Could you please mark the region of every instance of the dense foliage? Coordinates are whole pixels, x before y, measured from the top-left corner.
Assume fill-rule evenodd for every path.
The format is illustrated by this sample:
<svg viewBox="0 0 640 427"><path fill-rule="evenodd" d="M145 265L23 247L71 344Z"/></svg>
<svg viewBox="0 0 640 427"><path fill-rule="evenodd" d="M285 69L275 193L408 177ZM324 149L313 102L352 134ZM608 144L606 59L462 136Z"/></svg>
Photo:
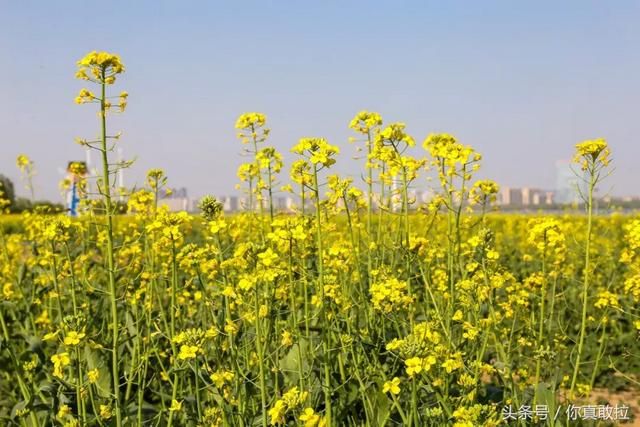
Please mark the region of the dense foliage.
<svg viewBox="0 0 640 427"><path fill-rule="evenodd" d="M482 156L447 134L429 135L424 142L426 158L411 157L406 150L416 144L401 122L384 126L378 113L360 112L350 124L367 150L364 191L347 179L329 173L341 150L322 138L302 138L292 151L299 156L290 169L291 185L284 188L300 197L295 214L276 214L272 201L283 166L282 156L266 143L269 133L263 113L242 114L236 125L250 159L237 173L248 195L247 212L226 218L214 197L201 200L202 217L170 212L158 203L168 181L162 170L149 170L147 186L128 195L128 216L116 215L108 154L113 143L106 130L106 118L112 107L105 90L125 68L116 55L93 52L79 62L78 77L98 84L99 95L83 88L76 102L99 104L102 136L98 141L78 141L104 155L99 199L84 198L79 219L39 212L3 217L0 226L1 343L0 350L0 415L3 425L245 425L415 425L500 425L504 406L546 405L551 413L565 402L588 402L594 387L629 387L639 380L632 374L639 371L640 220L629 216L593 216L593 190L609 164L609 149L603 139L577 145L576 163L587 175L586 215L540 216L487 214L499 187L493 181L473 179ZM435 174L434 198L423 206L410 197L410 187L425 186L427 169ZM123 111L128 94L116 96ZM82 172L77 173L81 189L86 185Z"/></svg>

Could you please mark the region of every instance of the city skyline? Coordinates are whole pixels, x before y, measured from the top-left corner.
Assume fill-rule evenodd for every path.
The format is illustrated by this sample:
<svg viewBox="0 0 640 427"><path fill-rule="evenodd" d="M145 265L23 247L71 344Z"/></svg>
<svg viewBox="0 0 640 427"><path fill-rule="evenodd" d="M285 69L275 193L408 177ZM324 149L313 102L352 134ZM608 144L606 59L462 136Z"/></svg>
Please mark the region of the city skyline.
<svg viewBox="0 0 640 427"><path fill-rule="evenodd" d="M559 183L559 187L552 189L544 189L533 187L500 187L495 199L489 203L495 206L510 208L530 209L547 208L556 209L569 206L583 205L584 201L578 188L567 188L567 183ZM190 195L186 187L170 188L170 192L160 197L160 204L168 207L170 211L181 211L198 212L200 197L194 197ZM300 195L282 191L273 191L273 203L275 211L284 212L296 212L301 202ZM236 212L248 209L248 195L238 193L230 194L212 194L221 204L224 212ZM438 194L436 189L413 189L408 190L408 195L410 202L410 210L418 209L429 203ZM615 196L599 193L596 187L594 196L596 200L615 206L621 203L640 203L640 195ZM393 211L399 211L401 207L400 201L389 201ZM375 197L373 201L374 210L379 209L379 202ZM312 201L307 199L305 204L313 205ZM265 199L263 203L266 208L269 201ZM366 189L362 196L366 198ZM570 184L575 182L572 178Z"/></svg>
<svg viewBox="0 0 640 427"><path fill-rule="evenodd" d="M525 202L524 205L550 204L554 203L569 204L579 202L579 190L577 186L580 178L575 174L579 173L579 167L573 163L571 159L561 159L555 161L553 185L546 187L534 184L519 186L507 185L497 182L500 188L498 199L507 200L513 198L504 195L507 191L523 190L526 194L516 195L516 199L536 200L545 198L548 202ZM219 197L243 198L246 194L247 188L236 188L242 183L237 179L227 190L200 194L191 192L188 186L169 182L167 186L173 192L178 191L178 195L189 199L189 210L195 210L192 205L205 195L211 195ZM409 186L414 192L435 194L437 190L437 184L434 188L433 171L426 170ZM612 198L630 200L640 198L640 193L614 194L605 183L604 189L600 186L596 188L596 195L601 198ZM144 181L131 183L124 181L124 169L119 169L113 182L114 188L120 187L126 190L133 190L143 188L145 184ZM29 196L29 191L24 185L23 181L19 177L13 182L16 196L25 198ZM291 183L285 172L283 175L284 181L274 189L274 195L289 197L291 193L279 190L282 185ZM55 202L65 202L68 196L65 192L59 192L53 199L35 198ZM93 183L99 170L91 163L88 182ZM354 179L353 185L363 190L365 189L364 181ZM60 172L61 180L67 176ZM177 194L171 194L167 199L173 198ZM498 201L498 204L510 204ZM83 162L88 163L89 157ZM123 200L121 195L119 200ZM583 181L582 186L586 185Z"/></svg>

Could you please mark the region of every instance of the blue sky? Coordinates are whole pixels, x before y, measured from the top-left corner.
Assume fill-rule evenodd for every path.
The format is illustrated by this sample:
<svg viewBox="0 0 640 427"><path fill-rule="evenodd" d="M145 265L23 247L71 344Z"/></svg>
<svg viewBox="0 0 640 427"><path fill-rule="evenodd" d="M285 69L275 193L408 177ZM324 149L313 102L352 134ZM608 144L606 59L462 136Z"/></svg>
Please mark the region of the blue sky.
<svg viewBox="0 0 640 427"><path fill-rule="evenodd" d="M359 109L379 111L386 122L403 121L419 143L431 132L450 132L485 155L482 175L503 185L554 188L555 160L569 158L577 141L605 136L612 147L615 171L603 187L615 194L638 194L640 146L635 139L640 133L637 104L640 97L640 2L564 1L463 1L441 2L409 1L328 1L324 2L252 1L113 1L103 4L85 1L0 1L0 172L18 181L14 158L22 152L35 159L37 196L58 199L57 184L66 161L85 158L82 149L72 141L78 136L90 138L97 134L97 119L91 107L74 105L73 99L85 83L74 79L76 61L91 49L120 53L127 70L114 89L130 92L128 112L111 120L111 131L123 130L122 145L125 157L138 159L126 176L127 185L140 184L147 168L165 168L172 186L188 188L192 196L234 193L236 167L243 161L233 125L238 115L247 111L266 112L272 132L270 143L286 154L301 136L324 136L343 150L335 171L359 177L359 163L348 158L356 152L346 139L352 134L346 125Z"/></svg>

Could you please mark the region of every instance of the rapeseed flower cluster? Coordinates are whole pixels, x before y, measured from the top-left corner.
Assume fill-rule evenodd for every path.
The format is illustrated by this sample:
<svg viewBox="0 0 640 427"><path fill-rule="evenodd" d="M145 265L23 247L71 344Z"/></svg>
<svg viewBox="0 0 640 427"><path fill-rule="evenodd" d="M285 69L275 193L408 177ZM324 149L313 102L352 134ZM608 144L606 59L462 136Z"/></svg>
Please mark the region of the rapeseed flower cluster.
<svg viewBox="0 0 640 427"><path fill-rule="evenodd" d="M392 312L405 310L412 305L413 299L408 293L408 287L406 282L401 281L396 278L389 278L372 284L369 290L371 297L371 302L374 309L382 312L388 314Z"/></svg>
<svg viewBox="0 0 640 427"><path fill-rule="evenodd" d="M78 70L76 74L76 78L111 85L115 83L116 75L123 73L125 69L123 63L118 55L105 52L101 52L93 51L88 54L77 62Z"/></svg>
<svg viewBox="0 0 640 427"><path fill-rule="evenodd" d="M309 162L314 166L329 167L335 163L335 157L340 151L338 147L330 145L325 138L301 138L296 146L292 147L292 152L307 157Z"/></svg>

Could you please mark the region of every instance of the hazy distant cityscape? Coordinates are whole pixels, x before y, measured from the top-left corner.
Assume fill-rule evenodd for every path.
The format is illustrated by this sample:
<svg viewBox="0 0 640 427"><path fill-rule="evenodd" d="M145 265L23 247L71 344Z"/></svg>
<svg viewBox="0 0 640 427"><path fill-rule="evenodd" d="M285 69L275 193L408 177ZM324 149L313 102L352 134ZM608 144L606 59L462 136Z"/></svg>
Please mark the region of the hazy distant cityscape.
<svg viewBox="0 0 640 427"><path fill-rule="evenodd" d="M495 202L496 206L506 210L552 210L566 206L582 204L582 196L585 192L586 182L576 174L575 166L569 160L558 160L555 165L555 188L549 189L544 189L533 187L519 187L501 186ZM191 197L187 187L172 189L171 195L163 197L162 201L171 211L181 211L198 212L199 197ZM241 211L246 208L248 201L247 197L235 195L216 195L217 199L223 204L224 211L230 213ZM606 205L614 205L640 207L640 196L627 196L615 197L599 194L599 201ZM277 211L284 212L294 212L299 203L298 198L292 195L274 197L274 206ZM413 202L413 208L429 202L435 193L430 190L419 190L415 189L409 191L409 197ZM399 204L390 208L399 208Z"/></svg>
<svg viewBox="0 0 640 427"><path fill-rule="evenodd" d="M560 211L582 205L587 186L586 177L580 176L580 172L576 165L569 160L559 160L555 162L553 188L543 188L531 186L518 187L501 185L492 204L494 208L504 211L524 212L529 211ZM167 206L170 211L185 211L195 213L199 211L198 204L203 194L192 194L188 187L174 187L161 196L160 203ZM640 209L640 195L614 196L609 195L607 189L596 188L596 208L603 212L623 209L624 210ZM248 205L248 197L237 193L213 194L221 203L225 212L230 213L246 210ZM408 192L411 210L418 209L432 200L435 195L434 191L425 185L421 186L416 182ZM279 212L293 213L299 210L300 200L297 195L290 193L275 193L273 199L274 209ZM90 194L95 194L92 189L99 174L88 155L85 161L75 161L68 164L80 163L86 166L86 175ZM69 187L62 195L62 205L57 205L74 215L73 202L78 200L74 187ZM115 186L121 189L131 188L131 184L125 182L124 169L120 167L115 173ZM385 208L394 211L400 211L402 205L399 200L390 200ZM122 204L127 202L127 190L118 192L117 201ZM23 198L14 211L20 211L28 207L28 199ZM57 204L56 200L48 201L39 199L40 203ZM378 200L374 197L373 209L378 210ZM70 182L74 179L70 172L65 180ZM122 162L122 152L118 151L118 163ZM0 180L7 181L6 177L0 174ZM307 200L308 206L311 207L311 200Z"/></svg>

